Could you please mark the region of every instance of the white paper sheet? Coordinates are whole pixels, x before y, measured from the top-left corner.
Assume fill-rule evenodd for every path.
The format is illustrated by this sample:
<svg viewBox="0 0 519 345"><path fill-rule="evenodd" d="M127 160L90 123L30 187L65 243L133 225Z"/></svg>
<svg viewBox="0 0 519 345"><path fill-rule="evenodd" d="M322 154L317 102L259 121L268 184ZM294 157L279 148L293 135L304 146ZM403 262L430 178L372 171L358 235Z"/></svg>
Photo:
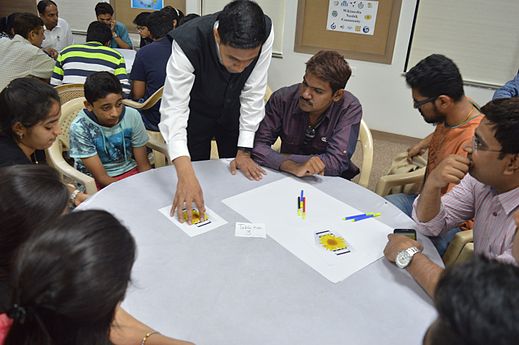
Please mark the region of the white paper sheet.
<svg viewBox="0 0 519 345"><path fill-rule="evenodd" d="M363 212L332 197L313 186L302 181L288 177L226 199L222 201L251 222L258 223L264 223L268 229L268 235L315 270L334 283L342 281L350 275L382 257L384 248L387 242L387 234L391 233L393 229L373 218L366 219L358 222L344 221L343 217ZM340 256L330 254L315 242L315 233L328 230L343 237L350 246L351 252ZM303 189L306 199L306 216L302 217L297 214L297 199L299 195ZM368 210L374 212L378 210Z"/></svg>
<svg viewBox="0 0 519 345"><path fill-rule="evenodd" d="M187 222L181 223L178 221L177 216L171 217L170 214L171 205L169 205L157 210L161 213L173 223L188 235L192 237L208 232L228 223L222 218L217 214L207 207L206 208L206 214L209 220L195 224L189 225Z"/></svg>
<svg viewBox="0 0 519 345"><path fill-rule="evenodd" d="M236 222L235 227L235 237L247 237L266 238L267 234L265 224L261 223L252 223Z"/></svg>

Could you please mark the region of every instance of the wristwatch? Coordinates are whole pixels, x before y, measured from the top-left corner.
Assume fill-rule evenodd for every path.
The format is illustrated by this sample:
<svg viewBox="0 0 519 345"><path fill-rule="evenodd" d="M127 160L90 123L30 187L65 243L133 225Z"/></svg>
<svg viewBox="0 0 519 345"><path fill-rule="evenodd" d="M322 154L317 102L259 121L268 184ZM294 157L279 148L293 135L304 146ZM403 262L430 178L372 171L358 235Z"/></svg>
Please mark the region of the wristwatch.
<svg viewBox="0 0 519 345"><path fill-rule="evenodd" d="M414 255L420 252L420 250L416 247L414 246L403 250L397 254L395 262L397 266L398 267L403 269L407 267L411 262Z"/></svg>

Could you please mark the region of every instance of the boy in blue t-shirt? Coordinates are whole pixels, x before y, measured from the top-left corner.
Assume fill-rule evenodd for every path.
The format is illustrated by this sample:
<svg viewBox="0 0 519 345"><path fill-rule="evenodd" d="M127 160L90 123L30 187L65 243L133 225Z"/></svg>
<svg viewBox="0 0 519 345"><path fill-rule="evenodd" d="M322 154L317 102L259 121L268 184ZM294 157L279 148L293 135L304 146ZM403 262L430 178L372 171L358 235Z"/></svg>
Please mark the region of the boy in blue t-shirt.
<svg viewBox="0 0 519 345"><path fill-rule="evenodd" d="M90 75L84 84L85 108L79 113L70 126L70 155L75 161L76 169L93 176L99 189L128 176L150 169L145 144L149 140L140 115L137 110L130 108L125 108L122 102L122 88L118 78L108 72L97 72Z"/></svg>

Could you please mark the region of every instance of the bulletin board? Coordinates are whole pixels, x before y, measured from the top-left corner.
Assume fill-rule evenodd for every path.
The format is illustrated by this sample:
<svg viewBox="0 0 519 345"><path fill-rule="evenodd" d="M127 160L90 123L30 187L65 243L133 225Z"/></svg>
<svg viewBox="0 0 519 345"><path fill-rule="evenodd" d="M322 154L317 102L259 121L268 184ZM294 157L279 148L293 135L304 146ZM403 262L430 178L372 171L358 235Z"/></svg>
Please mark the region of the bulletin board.
<svg viewBox="0 0 519 345"><path fill-rule="evenodd" d="M149 10L141 9L131 8L131 0L111 0L110 3L114 9L115 15L116 20L121 22L125 24L129 32L137 33L136 27L133 23L133 21L138 14L142 12L153 12L153 10ZM171 6L182 11L185 15L186 11L186 0L163 0L164 6Z"/></svg>
<svg viewBox="0 0 519 345"><path fill-rule="evenodd" d="M360 34L327 30L328 10L329 1L323 6L323 0L298 0L298 7L295 44L295 52L313 54L320 50L335 50L341 53L348 59L360 60L380 63L391 64L392 60L402 0L390 0L378 1L378 9L373 35L364 35Z"/></svg>

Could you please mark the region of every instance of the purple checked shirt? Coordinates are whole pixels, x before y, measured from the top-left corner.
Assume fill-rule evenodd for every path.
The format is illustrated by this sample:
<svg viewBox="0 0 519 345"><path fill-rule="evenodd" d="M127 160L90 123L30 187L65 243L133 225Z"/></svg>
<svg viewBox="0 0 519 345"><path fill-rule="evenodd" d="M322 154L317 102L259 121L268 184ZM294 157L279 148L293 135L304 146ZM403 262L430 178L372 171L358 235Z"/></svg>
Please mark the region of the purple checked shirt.
<svg viewBox="0 0 519 345"><path fill-rule="evenodd" d="M418 222L415 209L418 198L414 201L413 216L418 225L417 230L428 236L437 236L441 233L458 225L464 221L474 218L474 248L475 254L482 254L490 258L509 263L516 263L511 252L516 227L513 216L514 211L519 208L519 187L504 193L499 194L491 187L480 182L468 173L459 184L441 198L441 207L439 213L427 223Z"/></svg>
<svg viewBox="0 0 519 345"><path fill-rule="evenodd" d="M323 121L317 129L315 137L305 145L305 130L308 125L308 114L298 107L300 83L280 89L273 93L265 108L265 117L256 132L254 146L252 153L253 159L261 165L278 170L283 161L290 160L300 163L306 162L311 156L318 155L325 165L325 175L340 176L350 179L359 173L359 169L349 160L355 151L362 115L362 108L357 98L346 91L341 101L335 102L326 110ZM282 140L281 153L272 150L271 146L279 136Z"/></svg>

